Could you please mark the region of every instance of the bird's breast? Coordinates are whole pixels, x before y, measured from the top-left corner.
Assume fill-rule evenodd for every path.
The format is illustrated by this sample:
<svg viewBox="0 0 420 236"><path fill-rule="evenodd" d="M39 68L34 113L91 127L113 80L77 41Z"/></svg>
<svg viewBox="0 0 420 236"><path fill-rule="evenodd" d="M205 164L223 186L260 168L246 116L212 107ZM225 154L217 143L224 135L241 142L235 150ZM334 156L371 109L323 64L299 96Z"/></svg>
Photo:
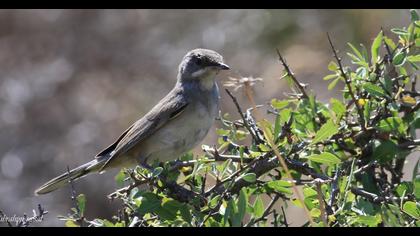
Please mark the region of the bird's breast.
<svg viewBox="0 0 420 236"><path fill-rule="evenodd" d="M185 109L182 113L160 129L148 139L144 146L143 155L148 157L148 160L152 160L157 158L161 161L173 160L193 148L203 140L212 126L218 113L218 97L208 96L207 100L201 97L201 99L193 100Z"/></svg>

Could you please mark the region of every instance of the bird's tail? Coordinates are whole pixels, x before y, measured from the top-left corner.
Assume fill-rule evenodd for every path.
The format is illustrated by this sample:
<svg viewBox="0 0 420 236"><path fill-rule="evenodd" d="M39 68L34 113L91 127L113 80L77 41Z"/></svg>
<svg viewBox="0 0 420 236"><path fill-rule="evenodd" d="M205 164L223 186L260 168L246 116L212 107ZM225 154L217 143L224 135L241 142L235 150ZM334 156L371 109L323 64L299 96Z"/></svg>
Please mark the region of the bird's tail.
<svg viewBox="0 0 420 236"><path fill-rule="evenodd" d="M102 157L99 157L89 162L69 171L64 173L59 176L54 178L47 182L37 189L35 191L35 195L45 194L55 190L64 186L71 181L76 180L85 176L91 173L97 172L108 159L107 155Z"/></svg>

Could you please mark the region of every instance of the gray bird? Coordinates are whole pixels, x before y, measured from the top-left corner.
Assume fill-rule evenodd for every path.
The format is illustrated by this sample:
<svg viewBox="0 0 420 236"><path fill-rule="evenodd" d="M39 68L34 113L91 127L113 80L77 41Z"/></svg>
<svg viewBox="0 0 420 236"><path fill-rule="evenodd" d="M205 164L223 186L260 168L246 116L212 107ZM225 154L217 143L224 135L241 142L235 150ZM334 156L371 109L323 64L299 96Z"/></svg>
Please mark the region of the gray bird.
<svg viewBox="0 0 420 236"><path fill-rule="evenodd" d="M194 147L204 139L218 114L219 108L219 89L214 79L220 70L228 70L229 66L225 64L221 55L214 51L206 49L194 49L186 54L179 66L176 85L169 93L143 117L130 126L115 142L98 154L93 160L59 176L47 182L36 190L35 194L45 194L55 190L67 184L70 180L75 180L92 173L101 173L111 168L131 167L138 164L147 166L147 161L158 159L162 161L174 160Z"/></svg>

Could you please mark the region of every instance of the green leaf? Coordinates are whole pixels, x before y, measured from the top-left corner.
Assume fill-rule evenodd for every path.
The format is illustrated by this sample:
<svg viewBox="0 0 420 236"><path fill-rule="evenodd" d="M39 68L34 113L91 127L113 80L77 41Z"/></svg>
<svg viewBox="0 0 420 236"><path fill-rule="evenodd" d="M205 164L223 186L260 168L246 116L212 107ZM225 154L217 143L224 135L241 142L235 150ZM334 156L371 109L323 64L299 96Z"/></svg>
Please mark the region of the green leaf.
<svg viewBox="0 0 420 236"><path fill-rule="evenodd" d="M102 220L102 222L103 226L108 227L114 227L115 225L113 223L106 219Z"/></svg>
<svg viewBox="0 0 420 236"><path fill-rule="evenodd" d="M416 199L419 200L420 200L420 176L418 175L417 175L413 182L414 188L414 194Z"/></svg>
<svg viewBox="0 0 420 236"><path fill-rule="evenodd" d="M316 143L323 141L329 138L338 132L338 129L337 124L336 126L330 118L323 126L322 124L322 126L315 135L315 137L312 141L311 143L313 144Z"/></svg>
<svg viewBox="0 0 420 236"><path fill-rule="evenodd" d="M407 36L409 35L408 31L404 29L394 28L390 30L392 31L390 32L392 32L398 35Z"/></svg>
<svg viewBox="0 0 420 236"><path fill-rule="evenodd" d="M398 67L399 72L402 76L403 75L407 76L408 74L405 68L403 67Z"/></svg>
<svg viewBox="0 0 420 236"><path fill-rule="evenodd" d="M66 227L79 227L81 226L77 224L72 220L67 220L65 224Z"/></svg>
<svg viewBox="0 0 420 236"><path fill-rule="evenodd" d="M337 64L333 61L331 61L328 65L328 69L333 72L337 71L339 68Z"/></svg>
<svg viewBox="0 0 420 236"><path fill-rule="evenodd" d="M80 212L80 216L83 217L84 215L85 208L86 204L86 198L84 194L79 194L76 198L78 208Z"/></svg>
<svg viewBox="0 0 420 236"><path fill-rule="evenodd" d="M313 208L310 212L311 217L316 218L321 216L321 211L317 208Z"/></svg>
<svg viewBox="0 0 420 236"><path fill-rule="evenodd" d="M393 132L398 134L402 136L406 134L405 133L407 129L407 127L402 118L398 117L388 117L388 118L381 120L376 127L379 130L383 132Z"/></svg>
<svg viewBox="0 0 420 236"><path fill-rule="evenodd" d="M220 200L221 196L219 195L217 195L210 200L208 206L209 204L209 207L213 208L217 205L219 200Z"/></svg>
<svg viewBox="0 0 420 236"><path fill-rule="evenodd" d="M355 64L356 64L360 65L364 67L368 67L369 66L367 62L360 60L358 57L351 53L347 53L348 56L352 59L352 63Z"/></svg>
<svg viewBox="0 0 420 236"><path fill-rule="evenodd" d="M285 100L281 100L273 99L271 101L271 105L275 108L279 110L280 110L288 106L289 102L290 101Z"/></svg>
<svg viewBox="0 0 420 236"><path fill-rule="evenodd" d="M188 207L186 206L179 208L181 216L186 222L191 222L192 220L192 216L190 211Z"/></svg>
<svg viewBox="0 0 420 236"><path fill-rule="evenodd" d="M312 155L308 157L308 159L314 162L315 162L328 165L333 165L341 163L341 160L336 156L328 152L322 152L324 153Z"/></svg>
<svg viewBox="0 0 420 236"><path fill-rule="evenodd" d="M340 79L340 77L337 78L331 82L328 86L328 90L332 90L336 85L337 83Z"/></svg>
<svg viewBox="0 0 420 236"><path fill-rule="evenodd" d="M318 193L317 192L317 191L310 187L305 187L303 190L304 197L307 198L316 198Z"/></svg>
<svg viewBox="0 0 420 236"><path fill-rule="evenodd" d="M408 201L404 203L403 207L403 211L412 217L416 219L420 219L420 210L416 203L411 201Z"/></svg>
<svg viewBox="0 0 420 236"><path fill-rule="evenodd" d="M326 81L337 77L340 75L334 74L330 74L326 76L322 79Z"/></svg>
<svg viewBox="0 0 420 236"><path fill-rule="evenodd" d="M337 118L339 120L346 111L345 105L339 100L334 98L332 98L330 99L331 107L332 111L336 114Z"/></svg>
<svg viewBox="0 0 420 236"><path fill-rule="evenodd" d="M364 89L370 94L377 97L385 97L386 95L385 91L380 87L371 83L365 83L363 86Z"/></svg>
<svg viewBox="0 0 420 236"><path fill-rule="evenodd" d="M398 152L398 148L396 144L393 142L389 140L384 140L386 141L378 142L380 141L375 141L375 146L373 151L372 156L375 160L377 160L382 163L388 162L394 158L396 153Z"/></svg>
<svg viewBox="0 0 420 236"><path fill-rule="evenodd" d="M230 217L234 214L235 210L235 206L234 199L230 199L228 202L223 219L223 225L226 226L229 221L228 220L232 218Z"/></svg>
<svg viewBox="0 0 420 236"><path fill-rule="evenodd" d="M172 199L166 198L165 197L162 201L161 207L159 207L155 210L156 214L164 220L175 220L177 217L177 212L178 212L180 208L182 208L180 203Z"/></svg>
<svg viewBox="0 0 420 236"><path fill-rule="evenodd" d="M293 185L292 184L286 181L282 180L274 180L276 181L271 181L266 184L269 188L273 189L278 192L288 194L292 194L292 190L289 188Z"/></svg>
<svg viewBox="0 0 420 236"><path fill-rule="evenodd" d="M246 208L248 200L248 198L244 188L242 188L239 194L238 205L238 211L234 218L234 222L233 226L241 226L241 223L244 217L246 212Z"/></svg>
<svg viewBox="0 0 420 236"><path fill-rule="evenodd" d="M358 59L364 61L364 59L360 51L354 46L350 43L347 44L351 47L351 48L355 54L356 54Z"/></svg>
<svg viewBox="0 0 420 236"><path fill-rule="evenodd" d="M385 43L389 46L391 50L395 50L397 46L396 45L393 40L389 38L384 36L384 38L383 38Z"/></svg>
<svg viewBox="0 0 420 236"><path fill-rule="evenodd" d="M281 117L280 115L276 115L275 125L274 130L274 137L276 137L276 139L279 135L281 131Z"/></svg>
<svg viewBox="0 0 420 236"><path fill-rule="evenodd" d="M261 198L259 197L261 196L257 196L257 197L254 204L253 209L254 207L254 214L255 218L259 218L263 216L264 212L264 204Z"/></svg>
<svg viewBox="0 0 420 236"><path fill-rule="evenodd" d="M383 32L381 30L378 35L375 38L372 44L371 48L372 64L374 65L378 62L379 56L379 51L382 41L383 36Z"/></svg>
<svg viewBox="0 0 420 236"><path fill-rule="evenodd" d="M364 61L368 61L368 53L366 47L362 44L360 44L362 50L362 54L364 59Z"/></svg>
<svg viewBox="0 0 420 236"><path fill-rule="evenodd" d="M153 170L152 175L153 177L157 177L158 176L162 173L163 169L162 167L158 167Z"/></svg>
<svg viewBox="0 0 420 236"><path fill-rule="evenodd" d="M220 136L225 136L229 135L230 131L231 130L220 129L216 129L216 134Z"/></svg>
<svg viewBox="0 0 420 236"><path fill-rule="evenodd" d="M378 224L382 222L381 217L379 214L374 216L372 215L361 215L357 216L356 221L358 223L369 226L370 227L374 227L378 226Z"/></svg>
<svg viewBox="0 0 420 236"><path fill-rule="evenodd" d="M144 215L144 214L153 212L160 208L161 202L157 195L151 192L144 192L138 199L137 206L138 206L136 210L139 214Z"/></svg>
<svg viewBox="0 0 420 236"><path fill-rule="evenodd" d="M271 148L262 143L258 145L259 149L263 152L267 152L271 151Z"/></svg>
<svg viewBox="0 0 420 236"><path fill-rule="evenodd" d="M224 162L223 163L223 164L216 167L216 168L219 172L220 173L218 177L221 179L222 178L224 178L224 175L226 171L228 166L229 166L232 161L233 160L229 159Z"/></svg>
<svg viewBox="0 0 420 236"><path fill-rule="evenodd" d="M256 180L256 174L254 173L248 173L244 174L241 178L250 183L254 183Z"/></svg>
<svg viewBox="0 0 420 236"><path fill-rule="evenodd" d="M404 181L405 182L400 183L395 190L397 193L399 197L403 197L403 195L409 193L411 194L413 191L412 184L408 182Z"/></svg>
<svg viewBox="0 0 420 236"><path fill-rule="evenodd" d="M407 56L407 54L405 50L398 50L396 54L394 55L393 60L394 61L392 61L395 66L401 66L405 63Z"/></svg>
<svg viewBox="0 0 420 236"><path fill-rule="evenodd" d="M274 140L272 130L272 126L271 122L267 121L269 120L264 119L258 122L264 132L263 133L266 139L269 140Z"/></svg>
<svg viewBox="0 0 420 236"><path fill-rule="evenodd" d="M124 185L124 181L126 177L124 169L121 169L115 177L115 180L118 186L120 187Z"/></svg>
<svg viewBox="0 0 420 236"><path fill-rule="evenodd" d="M416 55L412 55L407 57L407 60L414 63L416 62L420 62L420 54Z"/></svg>
<svg viewBox="0 0 420 236"><path fill-rule="evenodd" d="M303 208L303 206L299 199L294 199L292 200L292 204L293 204L298 207L301 208Z"/></svg>

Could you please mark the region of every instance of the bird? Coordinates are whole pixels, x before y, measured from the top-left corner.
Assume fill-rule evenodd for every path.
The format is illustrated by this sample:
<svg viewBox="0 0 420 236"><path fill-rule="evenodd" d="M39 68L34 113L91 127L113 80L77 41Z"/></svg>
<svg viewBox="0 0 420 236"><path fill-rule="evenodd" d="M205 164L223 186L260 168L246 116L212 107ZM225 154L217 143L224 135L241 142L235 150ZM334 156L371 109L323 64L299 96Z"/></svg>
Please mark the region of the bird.
<svg viewBox="0 0 420 236"><path fill-rule="evenodd" d="M64 173L50 180L35 190L35 195L39 195L49 193L66 185L71 181L79 179L91 173L103 173L110 169L137 166L148 166L147 162L157 160L163 162L177 159L200 143L205 137L219 114L220 98L219 90L216 80L218 73L222 70L229 70L230 68L224 61L223 57L215 51L208 49L198 48L190 51L184 56L178 67L177 80L172 90L163 98L147 113L135 122L118 137L116 141L100 152L90 161Z"/></svg>

